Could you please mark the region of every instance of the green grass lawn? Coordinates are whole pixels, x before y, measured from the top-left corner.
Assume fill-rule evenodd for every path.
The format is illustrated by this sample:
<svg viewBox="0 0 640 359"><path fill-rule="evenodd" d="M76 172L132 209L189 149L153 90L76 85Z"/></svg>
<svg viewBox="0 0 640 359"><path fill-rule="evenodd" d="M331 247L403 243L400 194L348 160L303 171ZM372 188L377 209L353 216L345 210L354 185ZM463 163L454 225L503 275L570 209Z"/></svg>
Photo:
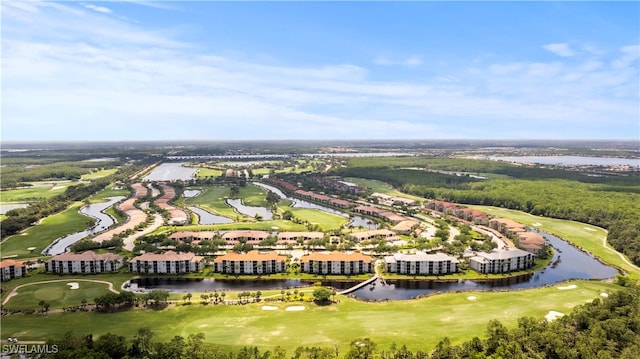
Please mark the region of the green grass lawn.
<svg viewBox="0 0 640 359"><path fill-rule="evenodd" d="M81 180L89 180L96 179L108 176L115 173L118 169L116 168L112 168L114 169L108 169L100 170L87 174L81 176Z"/></svg>
<svg viewBox="0 0 640 359"><path fill-rule="evenodd" d="M3 257L13 256L15 255L19 258L25 258L39 256L42 250L56 239L63 236L84 230L88 228L90 224L90 218L79 213L78 211L82 204L77 202L65 211L59 213L45 218L38 224L29 228L22 232L9 237L0 245ZM36 247L33 251L27 250L31 247Z"/></svg>
<svg viewBox="0 0 640 359"><path fill-rule="evenodd" d="M214 214L215 214L231 218L235 218L242 215L234 211L235 210L224 202L225 198L230 196L230 188L227 186L215 186L204 186L196 188L188 188L191 189L202 189L202 193L195 197L183 199L186 205L196 205Z"/></svg>
<svg viewBox="0 0 640 359"><path fill-rule="evenodd" d="M221 176L222 172L221 170L206 168L201 167L199 168L198 169L197 176L198 178L217 177Z"/></svg>
<svg viewBox="0 0 640 359"><path fill-rule="evenodd" d="M610 247L604 247L603 244L607 235L607 231L602 228L578 222L537 216L518 211L486 206L469 206L469 207L500 217L511 219L518 222L547 232L553 234L566 240L577 246L582 248L597 256L607 263L619 267L629 274L629 276L636 279L640 277L640 269L630 264L627 258Z"/></svg>
<svg viewBox="0 0 640 359"><path fill-rule="evenodd" d="M35 182L33 187L0 191L0 201L5 202L25 202L36 201L44 199L48 199L63 193L68 186L77 184L77 182L66 182L54 184L50 182L42 183Z"/></svg>
<svg viewBox="0 0 640 359"><path fill-rule="evenodd" d="M203 333L207 342L234 349L247 345L256 346L265 350L281 345L291 352L298 346L338 346L343 353L351 341L363 337L369 337L382 349L388 349L392 342L417 350L431 351L437 343L447 335L455 345L474 336L484 337L487 323L490 319L498 319L508 327L515 327L519 317L530 316L541 319L551 310L566 313L576 306L600 297L601 293L614 291L618 287L609 283L590 281L572 281L578 288L560 291L556 286L524 291L502 292L472 292L437 295L417 300L366 303L339 296L340 303L327 306L318 306L312 303L262 303L239 306L226 306L196 305L173 307L159 311L137 310L106 314L98 313L67 313L42 315L16 315L2 318L1 337L18 337L22 340L43 340L48 337L59 337L69 330L76 335L92 334L96 337L109 332L131 337L139 327L149 327L156 333L155 340L167 341L176 335L186 336L196 333ZM304 311L286 311L287 306L305 306ZM275 306L278 310L262 310L263 305Z"/></svg>
<svg viewBox="0 0 640 359"><path fill-rule="evenodd" d="M348 222L348 218L326 212L320 210L303 208L283 207L278 208L283 211L287 210L291 211L296 218L307 221L312 224L316 224L320 226L323 231L337 229Z"/></svg>
<svg viewBox="0 0 640 359"><path fill-rule="evenodd" d="M92 303L94 298L109 293L108 285L103 283L97 283L82 281L77 281L70 278L60 282L55 282L30 285L19 289L16 296L12 297L5 306L5 308L14 310L18 309L39 308L39 301L44 300L50 304L50 309L54 309L78 305L82 304L82 298ZM66 283L78 283L78 289L73 289ZM89 277L84 277L81 279L92 279Z"/></svg>
<svg viewBox="0 0 640 359"><path fill-rule="evenodd" d="M44 273L44 269L40 269L36 270L30 270L28 276L22 278L14 279L10 281L2 283L2 301L12 289L20 285L31 283L45 281L58 280L62 279L66 282L63 283L72 282L76 279L87 279L105 281L113 283L115 289L119 291L123 283L132 278L133 274L125 271L124 269L117 273L100 274L90 275L63 275ZM13 297L6 305L20 305L15 303L17 297ZM18 291L22 294L22 290L27 290L30 288L35 288L40 285L34 285L34 287L26 287ZM65 303L61 306L67 306L73 304ZM37 310L37 301L35 306L31 307ZM106 289L106 285L102 285Z"/></svg>
<svg viewBox="0 0 640 359"><path fill-rule="evenodd" d="M244 205L248 206L259 207L266 207L267 205L266 199L267 191L263 188L253 185L248 184L248 185L244 187L240 187L239 196L243 201Z"/></svg>
<svg viewBox="0 0 640 359"><path fill-rule="evenodd" d="M224 224L208 225L194 225L180 226L178 230L185 231L221 230L262 230L269 231L273 230L273 227L277 227L281 231L306 231L306 227L302 224L298 224L285 220L269 220L271 221L245 222ZM153 233L159 233L173 227L161 227Z"/></svg>
<svg viewBox="0 0 640 359"><path fill-rule="evenodd" d="M132 194L129 188L114 189L114 184L110 184L107 188L94 195L90 199L92 203L97 203L106 202L109 197L123 196L128 197Z"/></svg>

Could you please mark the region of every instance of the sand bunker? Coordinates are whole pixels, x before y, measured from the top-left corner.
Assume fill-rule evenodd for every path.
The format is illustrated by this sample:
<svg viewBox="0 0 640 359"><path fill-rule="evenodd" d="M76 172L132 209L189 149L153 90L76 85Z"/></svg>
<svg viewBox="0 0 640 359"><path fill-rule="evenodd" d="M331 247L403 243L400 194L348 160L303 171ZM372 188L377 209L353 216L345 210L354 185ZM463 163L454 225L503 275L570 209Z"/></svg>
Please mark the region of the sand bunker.
<svg viewBox="0 0 640 359"><path fill-rule="evenodd" d="M262 310L273 311L278 309L278 307L272 306L265 306L267 305L261 307Z"/></svg>
<svg viewBox="0 0 640 359"><path fill-rule="evenodd" d="M549 322L550 322L560 317L564 316L564 314L560 312L554 311L549 311L547 315L545 315L545 319Z"/></svg>
<svg viewBox="0 0 640 359"><path fill-rule="evenodd" d="M556 287L560 290L566 290L575 289L578 287L575 285L568 285L570 286Z"/></svg>
<svg viewBox="0 0 640 359"><path fill-rule="evenodd" d="M601 297L606 298L609 296L608 293L604 293L604 292L600 294Z"/></svg>
<svg viewBox="0 0 640 359"><path fill-rule="evenodd" d="M466 298L471 301L474 301L478 298L475 296L470 296Z"/></svg>
<svg viewBox="0 0 640 359"><path fill-rule="evenodd" d="M285 309L285 311L302 311L306 308L303 306L290 306Z"/></svg>
<svg viewBox="0 0 640 359"><path fill-rule="evenodd" d="M68 288L72 290L79 289L79 284L76 282L71 282L66 284L71 288Z"/></svg>
<svg viewBox="0 0 640 359"><path fill-rule="evenodd" d="M587 227L583 227L585 230L590 231L597 231L595 229Z"/></svg>
<svg viewBox="0 0 640 359"><path fill-rule="evenodd" d="M538 222L534 223L531 224L535 227L542 226L542 224Z"/></svg>

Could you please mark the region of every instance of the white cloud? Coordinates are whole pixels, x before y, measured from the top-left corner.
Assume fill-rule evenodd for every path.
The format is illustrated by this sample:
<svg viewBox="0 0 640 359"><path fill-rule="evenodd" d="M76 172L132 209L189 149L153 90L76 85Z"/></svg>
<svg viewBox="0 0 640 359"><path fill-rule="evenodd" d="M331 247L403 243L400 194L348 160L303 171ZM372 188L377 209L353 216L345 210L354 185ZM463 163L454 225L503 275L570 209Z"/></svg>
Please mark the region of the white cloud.
<svg viewBox="0 0 640 359"><path fill-rule="evenodd" d="M385 56L381 56L374 59L373 63L377 65L386 66L398 66L415 67L419 66L423 64L423 60L421 56L413 55L406 58L398 59Z"/></svg>
<svg viewBox="0 0 640 359"><path fill-rule="evenodd" d="M112 10L106 7L94 5L92 4L83 4L84 8L85 6L86 8L100 13L109 14L113 12Z"/></svg>
<svg viewBox="0 0 640 359"><path fill-rule="evenodd" d="M543 46L544 49L562 57L570 57L575 56L576 52L572 49L571 49L569 45L565 43L555 43L551 44L548 44Z"/></svg>
<svg viewBox="0 0 640 359"><path fill-rule="evenodd" d="M373 81L372 70L353 64L338 63L315 66L276 66L255 61L241 60L211 52L177 40L159 31L152 31L86 10L71 11L61 4L56 8L37 5L24 11L14 7L4 20L3 34L8 30L14 35L4 38L2 56L3 90L2 97L3 139L66 139L78 132L83 139L206 138L391 138L525 137L534 133L558 133L570 126L575 136L608 128L621 128L618 137L629 133L630 122L638 119L638 69L632 65L638 46L623 47L613 59L586 59L577 63L520 61L487 63L483 60L475 63L475 68L455 73L440 73L434 79ZM383 64L408 66L423 61L417 56L398 60L380 59ZM34 29L21 26L28 21L37 25ZM620 69L611 62L619 61ZM614 125L604 125L605 119Z"/></svg>

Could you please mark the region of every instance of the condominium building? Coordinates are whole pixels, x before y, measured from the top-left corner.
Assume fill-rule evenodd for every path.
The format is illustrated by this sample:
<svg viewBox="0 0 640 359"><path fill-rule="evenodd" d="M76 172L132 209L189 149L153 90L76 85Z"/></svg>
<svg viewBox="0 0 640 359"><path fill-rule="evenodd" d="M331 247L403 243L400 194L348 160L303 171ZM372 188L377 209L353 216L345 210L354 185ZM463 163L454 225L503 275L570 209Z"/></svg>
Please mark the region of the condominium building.
<svg viewBox="0 0 640 359"><path fill-rule="evenodd" d="M442 253L430 254L420 252L415 254L404 254L398 253L384 258L387 272L394 273L416 275L438 275L454 273L458 271L458 267L459 261L454 257Z"/></svg>
<svg viewBox="0 0 640 359"><path fill-rule="evenodd" d="M187 273L200 271L204 265L204 257L198 256L192 253L177 253L173 251L169 251L160 254L154 253L146 253L139 256L135 257L129 261L129 268L131 272L143 273L147 274L152 273L160 274L175 273Z"/></svg>
<svg viewBox="0 0 640 359"><path fill-rule="evenodd" d="M495 250L489 253L483 252L478 252L476 256L470 258L470 267L475 270L481 273L505 273L513 271L523 270L532 267L534 264L534 257L532 253L519 249L513 248L515 249L503 250Z"/></svg>
<svg viewBox="0 0 640 359"><path fill-rule="evenodd" d="M24 262L18 262L12 259L8 259L0 261L0 281L5 282L3 281L8 281L12 279L23 277L26 275L26 266Z"/></svg>
<svg viewBox="0 0 640 359"><path fill-rule="evenodd" d="M262 252L253 250L246 253L237 253L231 252L218 257L214 261L215 271L220 273L231 274L264 274L284 272L286 268L287 257L279 254L274 251Z"/></svg>
<svg viewBox="0 0 640 359"><path fill-rule="evenodd" d="M123 259L121 256L111 253L97 254L92 251L88 251L81 253L75 253L69 252L54 256L45 263L45 271L55 273L65 274L72 273L79 273L90 274L116 271L123 266Z"/></svg>
<svg viewBox="0 0 640 359"><path fill-rule="evenodd" d="M331 252L314 252L304 256L300 259L302 272L318 274L355 274L368 273L372 271L372 264L373 262L371 257L358 252L348 253L335 251Z"/></svg>

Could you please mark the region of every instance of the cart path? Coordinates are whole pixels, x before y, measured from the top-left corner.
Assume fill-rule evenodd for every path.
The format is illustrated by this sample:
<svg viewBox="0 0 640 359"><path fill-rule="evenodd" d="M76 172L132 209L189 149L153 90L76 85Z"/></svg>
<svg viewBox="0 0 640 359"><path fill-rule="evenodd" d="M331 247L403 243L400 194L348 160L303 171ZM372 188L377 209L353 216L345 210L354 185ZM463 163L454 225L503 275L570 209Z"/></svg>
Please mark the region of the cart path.
<svg viewBox="0 0 640 359"><path fill-rule="evenodd" d="M18 294L17 290L24 287L32 285L42 284L58 282L90 282L106 284L108 286L108 290L119 295L119 291L115 290L112 283L107 281L88 279L82 279L70 278L68 279L61 279L55 280L41 281L23 284L16 287L12 290L2 302L2 305L4 305L14 296Z"/></svg>

